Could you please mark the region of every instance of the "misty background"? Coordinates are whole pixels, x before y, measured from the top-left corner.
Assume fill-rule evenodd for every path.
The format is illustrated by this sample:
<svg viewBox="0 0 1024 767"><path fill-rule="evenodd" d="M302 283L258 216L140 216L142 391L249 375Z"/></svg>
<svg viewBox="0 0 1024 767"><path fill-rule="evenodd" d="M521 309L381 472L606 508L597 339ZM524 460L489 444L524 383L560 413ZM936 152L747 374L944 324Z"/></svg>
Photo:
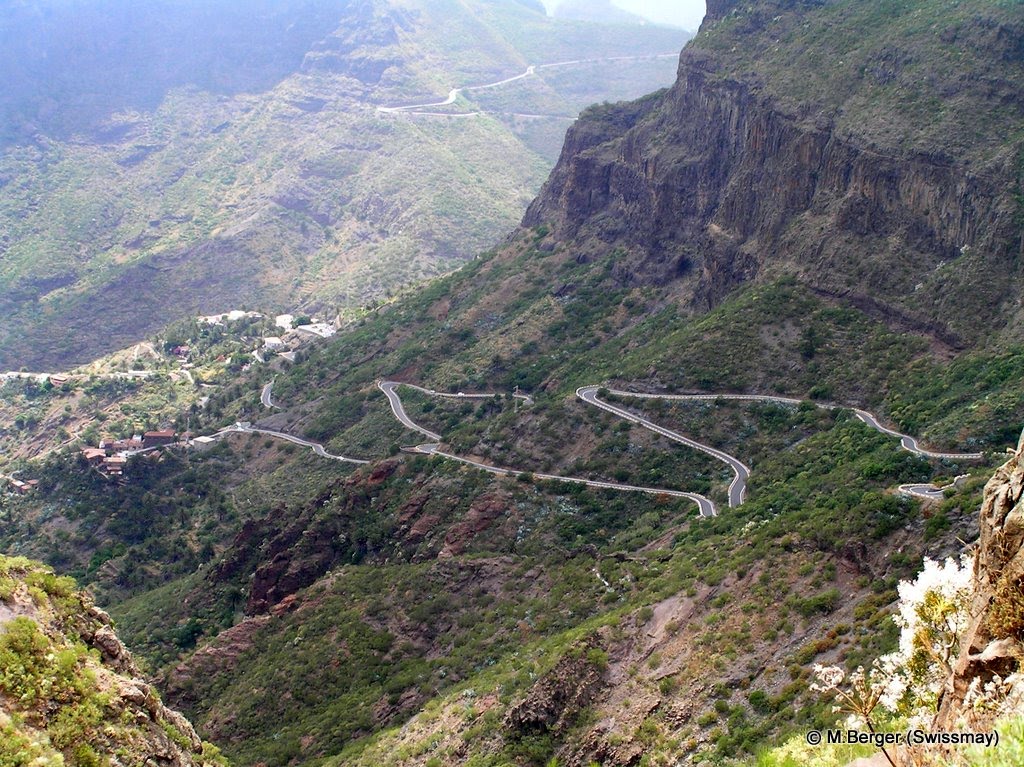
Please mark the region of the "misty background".
<svg viewBox="0 0 1024 767"><path fill-rule="evenodd" d="M706 12L706 3L702 0L611 0L612 5L623 10L643 17L655 23L671 25L694 31L698 28ZM553 13L558 7L575 0L542 0L549 13Z"/></svg>

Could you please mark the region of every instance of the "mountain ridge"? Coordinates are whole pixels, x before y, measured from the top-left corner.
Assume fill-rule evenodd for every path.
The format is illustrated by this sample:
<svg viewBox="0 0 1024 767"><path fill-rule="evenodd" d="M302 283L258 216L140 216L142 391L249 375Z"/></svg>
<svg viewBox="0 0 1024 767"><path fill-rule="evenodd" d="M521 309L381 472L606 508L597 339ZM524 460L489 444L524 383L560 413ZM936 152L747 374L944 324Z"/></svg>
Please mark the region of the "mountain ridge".
<svg viewBox="0 0 1024 767"><path fill-rule="evenodd" d="M0 656L3 661L0 689L0 756L12 764L85 767L116 758L139 764L155 761L175 767L215 767L227 764L216 748L200 740L191 724L181 714L164 706L154 689L143 678L133 658L112 629L110 617L68 579L56 576L50 569L24 559L0 556Z"/></svg>
<svg viewBox="0 0 1024 767"><path fill-rule="evenodd" d="M841 725L810 685L814 664L867 665L898 641L891 617L900 582L916 575L923 557L954 556L980 535L976 509L993 466L910 454L851 410L864 407L936 446L993 455L1017 438L1024 409L1024 348L1015 342L1014 281L991 266L1015 263L1012 184L986 198L987 227L970 223L971 206L935 191L940 180L971 178L972 157L991 154L993 174L1010 174L1016 137L971 133L947 137L965 147L957 163L913 166L919 126L892 123L908 140L874 148L817 119L825 103L809 97L804 110L788 110L781 83L797 82L803 65L773 58L774 33L826 29L848 41L841 56L865 43L854 10L914 42L921 37L893 7L934 12L936 3L841 2L720 4L683 62L678 85L635 102L593 107L571 132L558 168L521 228L456 272L388 302L278 369L254 368L194 416L204 432L243 422L304 436L332 452L380 458L355 470L235 428L209 454L170 452L139 469L137 483L95 490L70 458L55 456L41 474L40 498L17 503L18 539L83 570L110 600L126 637L158 667L175 701L243 763L484 767L656 763L753 763L768 743ZM747 498L717 517L697 517L691 501L548 482L545 473L702 492L724 507L733 474L715 461L637 425L642 418L734 455L751 469ZM422 385L402 392L406 413L454 454L523 471L503 478L433 455L401 450L424 440L393 416L381 379ZM619 402L636 420L620 418L579 401L578 386L668 394L701 393L707 400ZM726 392L754 392L808 403L717 401ZM748 48L726 53L745 40L764 65L763 80L747 80ZM835 275L813 271L816 247L842 262ZM802 53L838 51L809 31ZM948 258L958 237L970 234L976 250ZM949 291L915 299L921 280ZM925 500L901 491L907 485L933 485ZM830 182L813 176L835 152ZM998 15L1003 5L980 0L969 5ZM260 397L273 374L273 409ZM979 89L980 116L994 91ZM940 298L960 303L944 315Z"/></svg>
<svg viewBox="0 0 1024 767"><path fill-rule="evenodd" d="M740 283L792 269L811 287L844 300L877 303L885 311L905 314L915 323L957 343L979 344L990 326L1004 326L1018 342L1022 321L1015 279L990 281L991 274L1018 275L1024 246L1019 224L1017 161L1024 146L1011 132L1001 144L984 135L958 159L945 153L881 146L841 132L812 101L796 113L779 104L770 88L725 74L721 51L711 43L736 31L717 32L734 4L726 4L710 16L698 37L682 56L677 84L639 111L613 117L614 128L597 116L570 129L562 158L524 218L525 226L551 225L555 237L574 241L586 256L596 256L622 246L628 253L615 265L623 283L664 284L679 278L680 300L706 310ZM986 167L967 166L970 152L993 149ZM965 291L978 296L970 312L953 311ZM780 3L777 10L799 18L800 3ZM768 18L756 5L745 6L748 17Z"/></svg>
<svg viewBox="0 0 1024 767"><path fill-rule="evenodd" d="M10 320L0 332L0 368L59 367L80 363L136 342L177 318L229 310L243 303L267 308L353 315L408 284L451 270L515 225L551 161L546 155L579 109L593 100L637 93L671 76L671 62L657 59L598 63L538 72L526 82L472 94L489 112L460 123L453 118L387 115L376 108L512 75L535 63L677 51L685 36L674 31L581 24L549 19L516 2L425 3L421 0L346 3L334 10L332 28L290 61L288 75L265 83L266 89L223 93L202 87L209 72L189 72L188 38L157 39L152 45L177 51L185 71L154 108L126 106L95 123L84 119L67 141L41 133L0 153L0 307ZM214 55L217 72L249 61L243 46L226 43L211 54L202 37L194 56ZM136 11L140 22L174 9L174 4ZM105 333L90 333L98 315L104 318ZM268 0L268 7L291 9L283 0ZM243 24L228 41L238 41L248 27ZM315 3L308 8L312 19L323 7ZM131 310L137 306L160 307L158 312Z"/></svg>

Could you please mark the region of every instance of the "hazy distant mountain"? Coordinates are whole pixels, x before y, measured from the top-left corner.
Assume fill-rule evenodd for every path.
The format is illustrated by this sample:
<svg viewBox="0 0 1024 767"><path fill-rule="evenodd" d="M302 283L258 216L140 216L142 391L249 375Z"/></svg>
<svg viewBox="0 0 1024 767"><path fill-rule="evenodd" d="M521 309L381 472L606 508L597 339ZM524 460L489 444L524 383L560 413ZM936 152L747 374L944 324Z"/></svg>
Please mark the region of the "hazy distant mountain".
<svg viewBox="0 0 1024 767"><path fill-rule="evenodd" d="M546 8L541 0L514 0L519 3L519 4L536 11L542 14L546 14Z"/></svg>
<svg viewBox="0 0 1024 767"><path fill-rule="evenodd" d="M645 24L649 23L642 17L617 7L609 0L563 0L555 9L553 15L558 18L562 18L613 24Z"/></svg>
<svg viewBox="0 0 1024 767"><path fill-rule="evenodd" d="M630 98L670 83L685 33L663 29L587 24L545 16L537 3L512 0L218 0L161 0L143 4L119 0L35 0L0 8L0 66L5 78L0 101L0 219L0 308L7 320L0 332L0 368L63 367L127 345L187 314L220 312L244 304L272 309L357 309L408 284L446 271L488 246L514 226L558 154L564 132L581 109L592 102ZM578 63L541 69L500 87L464 92L456 103L425 110L456 116L380 112L380 106L443 102L452 88L494 82L524 74L529 64ZM668 57L632 61L580 62L658 53Z"/></svg>
<svg viewBox="0 0 1024 767"><path fill-rule="evenodd" d="M309 47L335 29L343 12L360 3L354 0L166 0L31 0L0 6L0 68L4 73L4 86L0 93L0 142L40 132L52 137L64 136L122 109L150 110L157 107L171 87L192 86L223 95L265 91L299 68Z"/></svg>

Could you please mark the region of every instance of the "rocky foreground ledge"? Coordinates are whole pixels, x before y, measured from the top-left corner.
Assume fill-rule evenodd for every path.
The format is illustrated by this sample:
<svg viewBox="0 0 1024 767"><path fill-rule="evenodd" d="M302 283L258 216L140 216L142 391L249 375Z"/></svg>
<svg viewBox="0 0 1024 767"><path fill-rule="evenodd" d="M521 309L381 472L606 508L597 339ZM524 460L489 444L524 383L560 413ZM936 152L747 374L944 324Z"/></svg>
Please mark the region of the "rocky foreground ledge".
<svg viewBox="0 0 1024 767"><path fill-rule="evenodd" d="M0 556L0 764L31 764L35 767L74 767L152 765L167 767L210 767L227 764L215 747L203 743L184 716L165 707L113 630L109 616L93 604L90 597L77 589L72 579L57 576L43 566L24 559Z"/></svg>
<svg viewBox="0 0 1024 767"><path fill-rule="evenodd" d="M974 595L969 628L962 637L953 677L941 705L938 724L948 728L971 716L968 705L971 688L988 685L997 679L1010 683L1005 693L1008 699L1024 701L1024 682L1021 678L1021 664L1024 657L1024 433L1011 459L997 470L986 486L980 516L980 535L974 566Z"/></svg>

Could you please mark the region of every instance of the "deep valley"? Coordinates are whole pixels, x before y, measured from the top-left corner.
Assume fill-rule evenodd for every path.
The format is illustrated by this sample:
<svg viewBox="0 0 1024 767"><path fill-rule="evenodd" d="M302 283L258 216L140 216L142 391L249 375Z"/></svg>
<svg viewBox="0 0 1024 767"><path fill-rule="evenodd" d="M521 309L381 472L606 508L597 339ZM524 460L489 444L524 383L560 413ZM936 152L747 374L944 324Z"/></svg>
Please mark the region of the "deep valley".
<svg viewBox="0 0 1024 767"><path fill-rule="evenodd" d="M1022 470L1024 413L1024 6L1014 0L713 0L699 34L683 48L674 84L634 100L588 105L573 124L543 127L524 115L563 115L595 99L565 68L528 69L614 44L588 27L558 28L531 3L351 3L350 13L374 12L354 39L329 31L265 97L170 89L157 107L99 150L61 141L33 156L40 175L10 174L27 194L54 174L104 166L148 189L133 168L177 163L188 170L148 200L161 206L188 187L209 203L201 218L145 225L141 256L118 260L113 245L88 274L145 273L154 306L184 291L241 306L236 318L194 319L206 300L182 301L98 342L77 342L77 307L120 304L140 281L63 282L67 259L4 258L5 270L31 261L38 301L12 291L16 321L51 340L31 352L41 364L136 341L143 344L55 378L9 377L0 392L4 476L36 481L0 494L0 552L43 562L84 589L23 559L0 559L0 658L44 657L50 644L67 649L68 668L117 663L96 639L103 607L126 648L169 708L153 697L138 727L177 743L174 764L533 767L860 764L1011 767L1024 747ZM807 744L806 733L846 728L851 711L865 728L1000 731L1001 745L988 751ZM102 764L61 745L62 721L0 674L0 726L76 765ZM78 731L138 745L144 736L102 724L132 692L121 690L105 704L88 685L74 689ZM130 451L112 474L94 442L163 430L175 444ZM130 210L82 237L115 244L157 212ZM38 209L5 253L33 253L52 214ZM629 26L615 38L617 57L672 31ZM611 91L653 76L663 60L644 60L642 77L622 61ZM5 616L37 617L45 643L20 624L17 644ZM128 144L161 129L168 142L150 153ZM323 137L358 124L359 143L342 146ZM847 704L864 667L866 713ZM200 121L203 140L181 136L183 112ZM472 8L443 25L425 9ZM526 191L558 157L536 198ZM325 83L350 90L321 104ZM209 276L225 268L233 275L227 288Z"/></svg>

